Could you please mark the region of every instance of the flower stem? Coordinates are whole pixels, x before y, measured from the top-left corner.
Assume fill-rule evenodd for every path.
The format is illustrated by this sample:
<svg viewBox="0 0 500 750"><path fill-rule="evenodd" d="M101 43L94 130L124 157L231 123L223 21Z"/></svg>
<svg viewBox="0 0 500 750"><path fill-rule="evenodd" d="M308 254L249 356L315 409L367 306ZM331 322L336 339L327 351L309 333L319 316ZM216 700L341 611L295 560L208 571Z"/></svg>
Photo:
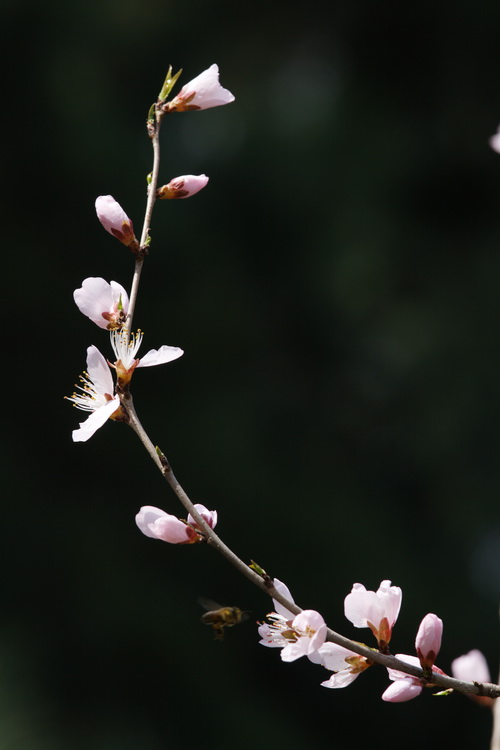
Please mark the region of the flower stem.
<svg viewBox="0 0 500 750"><path fill-rule="evenodd" d="M156 199L156 193L158 181L160 161L160 146L159 135L161 123L163 115L156 103L154 106L155 116L154 122L148 120L147 126L153 149L153 168L151 174L151 180L148 186L148 194L139 250L136 256L136 259L130 297L126 326L130 334L132 329L133 319L143 265L145 257L148 251L148 241L154 204Z"/></svg>

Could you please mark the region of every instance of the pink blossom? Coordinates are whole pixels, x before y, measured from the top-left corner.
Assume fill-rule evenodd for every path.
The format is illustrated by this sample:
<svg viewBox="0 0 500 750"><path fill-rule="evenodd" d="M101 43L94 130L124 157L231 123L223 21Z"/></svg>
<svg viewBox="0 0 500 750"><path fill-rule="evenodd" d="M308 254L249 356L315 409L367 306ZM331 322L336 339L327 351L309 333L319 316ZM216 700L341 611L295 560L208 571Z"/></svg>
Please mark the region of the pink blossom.
<svg viewBox="0 0 500 750"><path fill-rule="evenodd" d="M268 614L266 617L267 622L260 624L258 630L261 639L258 643L267 647L276 647L283 648L291 642L295 642L298 636L292 628L292 622L295 615L275 599L273 601L275 611ZM292 602L294 601L288 588L285 584L275 577L273 583L275 589L283 596Z"/></svg>
<svg viewBox="0 0 500 750"><path fill-rule="evenodd" d="M165 111L179 111L203 109L219 106L233 102L235 97L227 90L222 87L219 82L219 70L217 64L212 64L209 68L186 84L172 101L164 105Z"/></svg>
<svg viewBox="0 0 500 750"><path fill-rule="evenodd" d="M161 187L157 190L156 194L159 199L180 199L189 197L197 193L207 185L209 178L203 174L198 176L192 175L185 175L174 178L167 184Z"/></svg>
<svg viewBox="0 0 500 750"><path fill-rule="evenodd" d="M396 703L409 701L419 696L423 689L422 685L410 679L401 679L394 682L386 689L382 695L382 700Z"/></svg>
<svg viewBox="0 0 500 750"><path fill-rule="evenodd" d="M129 335L127 330L123 329L119 331L111 331L111 343L116 359L112 366L116 369L118 383L122 387L126 386L129 382L136 368L153 366L170 362L182 356L183 350L177 347L164 345L158 350L152 349L140 359L136 357L139 348L143 338L143 333L139 330L134 334Z"/></svg>
<svg viewBox="0 0 500 750"><path fill-rule="evenodd" d="M392 668L388 668L389 679L393 681L395 685L389 686L382 696L382 700L390 702L403 702L416 697L420 694L424 686L432 687L433 683L426 680ZM396 658L412 666L419 667L420 663L418 658L414 656L405 654L396 654ZM439 667L433 666L432 671L442 675L445 674Z"/></svg>
<svg viewBox="0 0 500 750"><path fill-rule="evenodd" d="M491 678L487 662L481 651L475 649L453 660L451 666L453 676L459 680L473 682L491 682Z"/></svg>
<svg viewBox="0 0 500 750"><path fill-rule="evenodd" d="M259 644L267 647L278 648L283 648L291 642L295 641L297 637L295 632L291 629L291 621L280 615L275 612L267 614L266 622L259 624L258 631L260 638Z"/></svg>
<svg viewBox="0 0 500 750"><path fill-rule="evenodd" d="M195 504L194 507L202 517L210 528L215 528L217 521L217 510L209 511L204 505L200 504ZM188 518L188 522L192 527L198 528L198 525L194 518L189 513Z"/></svg>
<svg viewBox="0 0 500 750"><path fill-rule="evenodd" d="M191 526L183 522L176 517L167 513L161 509L151 506L143 506L140 510L135 519L138 527L142 533L149 537L165 541L174 544L187 544L199 541L199 535Z"/></svg>
<svg viewBox="0 0 500 750"><path fill-rule="evenodd" d="M111 234L133 251L138 251L139 245L134 233L133 224L117 201L110 195L97 197L95 204L97 216L103 227Z"/></svg>
<svg viewBox="0 0 500 750"><path fill-rule="evenodd" d="M410 700L416 697L421 693L423 686L421 679L395 669L388 668L389 678L395 683L388 687L382 696L383 700L389 702L402 702ZM404 654L396 654L397 658L413 666L420 666L419 661L416 657Z"/></svg>
<svg viewBox="0 0 500 750"><path fill-rule="evenodd" d="M308 656L312 662L320 664L334 673L329 679L321 683L322 686L329 688L336 689L345 687L352 683L362 672L372 665L366 658L337 644L326 642L316 651Z"/></svg>
<svg viewBox="0 0 500 750"><path fill-rule="evenodd" d="M125 321L128 310L129 300L127 293L123 287L115 281L107 282L101 277L91 277L84 280L81 287L74 291L74 300L81 312L100 327L106 329L121 328Z"/></svg>
<svg viewBox="0 0 500 750"><path fill-rule="evenodd" d="M281 651L281 659L286 662L291 662L305 655L309 655L315 651L324 644L327 633L327 628L323 618L319 613L313 610L304 610L292 619L291 628L295 633L296 637L295 641L290 640Z"/></svg>
<svg viewBox="0 0 500 750"><path fill-rule="evenodd" d="M294 604L294 600L292 596L290 591L286 585L278 579L274 577L273 583L274 587L278 592L280 594ZM288 620L292 621L295 615L283 605L279 603L276 599L273 599L274 608L276 613L282 617Z"/></svg>
<svg viewBox="0 0 500 750"><path fill-rule="evenodd" d="M397 619L401 605L402 592L399 587L391 586L391 581L383 580L377 592L369 591L361 584L355 583L350 594L345 599L344 605L345 609L345 616L352 622L355 627L369 627L377 639L379 647L382 651L386 650L391 638L393 626Z"/></svg>
<svg viewBox="0 0 500 750"><path fill-rule="evenodd" d="M490 146L495 152L500 153L500 128L499 126L497 133L489 139L489 144Z"/></svg>
<svg viewBox="0 0 500 750"><path fill-rule="evenodd" d="M475 649L462 656L458 657L452 661L451 668L453 677L459 680L469 682L478 682L480 683L491 682L491 678L487 662L481 651ZM495 700L487 696L482 696L471 694L467 694L471 699L483 706L491 706Z"/></svg>
<svg viewBox="0 0 500 750"><path fill-rule="evenodd" d="M68 400L73 401L76 407L85 411L90 412L90 416L80 424L79 429L73 431L72 436L74 442L86 441L110 418L119 420L123 415L118 395L114 395L114 386L110 369L104 357L95 346L90 346L87 350L87 372L79 378L83 385L77 387L81 393L75 392Z"/></svg>
<svg viewBox="0 0 500 750"><path fill-rule="evenodd" d="M415 643L417 654L422 668L431 670L441 646L441 642L443 629L443 623L441 619L434 614L430 613L423 618L418 630Z"/></svg>

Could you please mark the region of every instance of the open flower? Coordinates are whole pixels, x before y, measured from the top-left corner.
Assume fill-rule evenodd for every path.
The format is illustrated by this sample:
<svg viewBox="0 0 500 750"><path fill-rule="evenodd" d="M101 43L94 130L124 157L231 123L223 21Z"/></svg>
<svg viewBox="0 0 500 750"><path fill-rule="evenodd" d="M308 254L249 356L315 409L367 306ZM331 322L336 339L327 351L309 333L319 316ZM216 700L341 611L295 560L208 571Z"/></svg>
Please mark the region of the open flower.
<svg viewBox="0 0 500 750"><path fill-rule="evenodd" d="M109 330L121 328L125 321L128 310L129 300L127 293L123 287L115 281L107 282L101 277L91 277L83 280L81 288L74 290L74 300L81 312L100 327Z"/></svg>
<svg viewBox="0 0 500 750"><path fill-rule="evenodd" d="M377 639L380 651L385 652L390 641L394 624L397 619L401 605L402 592L399 587L391 586L391 581L385 580L381 582L377 592L367 591L362 584L355 583L350 594L344 599L345 615L357 628L369 627Z"/></svg>
<svg viewBox="0 0 500 750"><path fill-rule="evenodd" d="M441 619L434 614L430 613L423 618L418 630L415 644L418 658L423 669L432 669L436 658L441 646L441 642L443 629L443 623Z"/></svg>
<svg viewBox="0 0 500 750"><path fill-rule="evenodd" d="M289 638L287 643L281 652L281 659L286 662L291 662L305 655L309 656L324 644L327 633L327 627L323 618L317 611L311 610L304 610L295 616L291 624L291 629L294 634L294 638Z"/></svg>
<svg viewBox="0 0 500 750"><path fill-rule="evenodd" d="M296 635L291 626L295 615L273 598L274 610L266 616L266 622L259 625L258 632L261 637L260 644L269 647L275 647L284 648L292 640L296 640ZM278 579L274 577L273 584L275 589L281 594L292 602L294 601L288 587Z"/></svg>
<svg viewBox="0 0 500 750"><path fill-rule="evenodd" d="M219 69L216 64L212 64L209 68L193 79L184 86L179 93L171 102L167 102L164 106L165 111L181 111L203 109L219 106L233 102L235 97L227 90L222 87L219 82Z"/></svg>
<svg viewBox="0 0 500 750"><path fill-rule="evenodd" d="M139 244L134 233L133 224L120 205L111 195L97 197L95 204L97 216L103 227L111 234L135 252L139 249Z"/></svg>
<svg viewBox="0 0 500 750"><path fill-rule="evenodd" d="M335 689L345 687L352 683L359 675L373 664L367 658L336 644L329 642L322 645L318 650L308 657L312 662L320 664L334 673L329 679L321 683L322 686Z"/></svg>
<svg viewBox="0 0 500 750"><path fill-rule="evenodd" d="M196 176L194 175L185 175L174 178L167 184L157 189L156 194L157 198L162 199L180 199L189 197L197 193L207 185L209 179L205 174Z"/></svg>
<svg viewBox="0 0 500 750"><path fill-rule="evenodd" d="M183 354L183 350L177 347L164 345L158 350L152 349L141 359L135 357L142 341L143 334L140 330L130 335L126 329L122 329L119 331L111 331L111 344L117 360L112 365L116 370L118 383L122 387L128 384L136 367L147 367L167 363L176 359Z"/></svg>
<svg viewBox="0 0 500 750"><path fill-rule="evenodd" d="M113 381L110 369L104 357L95 346L90 346L87 351L87 371L79 380L84 384L77 387L82 393L75 392L71 397L65 397L69 400L73 401L75 406L85 411L90 412L90 416L71 434L74 442L86 441L109 419L119 419L123 417L120 401L117 395L113 396L114 390Z"/></svg>
<svg viewBox="0 0 500 750"><path fill-rule="evenodd" d="M180 520L176 517L158 508L151 506L143 506L140 510L135 519L138 527L142 533L149 537L165 541L174 544L188 544L200 541L201 537L192 526Z"/></svg>

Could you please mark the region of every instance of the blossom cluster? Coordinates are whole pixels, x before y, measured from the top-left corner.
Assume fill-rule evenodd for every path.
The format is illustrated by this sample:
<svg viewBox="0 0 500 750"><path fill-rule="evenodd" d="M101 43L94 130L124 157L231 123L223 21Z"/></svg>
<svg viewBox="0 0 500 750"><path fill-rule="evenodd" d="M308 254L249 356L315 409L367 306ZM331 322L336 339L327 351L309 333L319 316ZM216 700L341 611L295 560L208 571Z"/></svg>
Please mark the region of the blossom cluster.
<svg viewBox="0 0 500 750"><path fill-rule="evenodd" d="M296 616L277 601L273 599L275 611L267 615L266 622L259 625L260 644L269 647L281 648L281 660L288 662L305 655L314 663L321 665L334 674L320 684L328 688L343 688L349 685L363 672L375 663L371 660L337 644L327 641L327 628L322 616L314 610L305 610ZM362 584L355 583L344 601L345 616L358 628L370 628L376 639L381 652L387 653L394 625L398 617L402 600L402 590L385 579L376 592L367 590ZM388 669L389 679L393 682L381 696L384 701L397 703L407 701L418 696L426 686L432 687L432 672L444 674L434 663L441 646L443 623L435 614L429 613L422 619L415 640L416 655L396 654L397 658L411 666L421 666L425 677L419 678L394 669ZM489 675L484 657L477 651L453 661L452 669L455 676L465 680L489 681ZM293 599L287 586L275 578L274 585L279 593L293 603Z"/></svg>
<svg viewBox="0 0 500 750"><path fill-rule="evenodd" d="M74 442L86 441L109 420L128 422L130 414L126 399L136 369L172 362L182 356L183 350L176 346L164 345L138 357L144 333L139 329L134 332L128 329L135 302L120 283L90 276L74 292L74 300L79 310L98 327L109 332L111 359L106 359L94 344L87 348L87 368L69 401L89 415L72 434ZM260 644L279 649L282 661L291 662L304 656L332 673L321 685L333 689L346 687L375 663L369 658L329 641L327 624L319 612L308 609L295 614L275 599L274 609L259 626ZM429 612L421 622L415 638L415 655L397 654L399 661L422 669L420 677L388 667L390 684L381 696L384 701L396 703L416 698L425 687L434 687L433 674L446 674L434 664L441 647L443 623L437 615ZM385 579L375 592L356 582L344 602L345 617L357 628L369 628L376 640L379 653L387 654L402 602L402 590ZM142 506L135 519L138 528L147 537L178 545L190 545L206 539L207 528L212 529L217 525L217 512L196 503L186 521L150 505ZM214 64L184 86L170 102L167 98L180 73L166 79L154 111L160 118L169 113L205 109L233 102L234 96L220 85L218 67ZM112 195L101 195L95 201L97 217L104 229L142 259L147 252L148 241L137 239L132 221ZM170 200L193 196L207 186L209 178L203 174L176 176L161 187L150 187L149 199ZM457 679L482 682L490 679L486 661L480 652L472 651L452 661L452 672ZM275 590L289 602L294 603L287 585L274 578ZM500 131L489 141L493 149L500 152ZM491 699L474 696L475 700L487 702ZM149 227L145 223L143 238L148 235Z"/></svg>
<svg viewBox="0 0 500 750"><path fill-rule="evenodd" d="M71 434L75 442L87 441L108 419L127 422L127 416L121 398L128 388L135 369L172 362L184 353L179 347L164 345L157 350L153 349L140 359L137 355L143 336L142 331L133 332L128 330L130 298L123 286L115 281L108 282L101 277L91 277L84 280L81 287L74 292L74 300L81 312L99 327L110 331L110 345L115 357L110 360L106 359L95 345L87 348L87 369L81 377L76 391L68 399L78 408L88 413L88 418ZM164 100L162 92L158 105L163 113L208 108L228 103L234 100L234 96L220 85L218 66L214 64L183 87L177 96L169 104ZM105 230L136 253L143 250L135 235L133 223L119 203L110 194L97 197L95 205L97 216ZM181 199L194 195L208 184L207 175L181 175L155 191L155 197L162 199ZM169 83L173 85L179 76L177 73ZM170 94L170 85L164 90ZM114 370L115 382L112 375Z"/></svg>

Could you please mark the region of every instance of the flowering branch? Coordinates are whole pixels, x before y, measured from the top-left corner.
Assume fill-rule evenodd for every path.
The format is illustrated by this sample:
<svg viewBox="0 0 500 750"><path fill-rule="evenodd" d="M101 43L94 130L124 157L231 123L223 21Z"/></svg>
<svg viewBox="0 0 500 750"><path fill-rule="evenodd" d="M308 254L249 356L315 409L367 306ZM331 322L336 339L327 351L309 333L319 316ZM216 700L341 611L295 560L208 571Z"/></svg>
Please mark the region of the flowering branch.
<svg viewBox="0 0 500 750"><path fill-rule="evenodd" d="M203 532L207 542L213 547L241 573L255 585L296 616L304 611L276 587L272 578L266 574L260 575L236 555L222 540L200 514L186 492L176 478L166 457L152 442L143 427L136 413L131 394L129 392L121 396L121 403L128 416L128 423L136 433L152 459L184 507L193 517ZM326 640L356 653L370 661L391 669L411 675L427 683L447 689L452 689L458 692L494 698L500 697L500 685L463 681L434 671L430 673L420 667L406 662L388 653L382 653L363 644L345 637L329 628L326 629Z"/></svg>
<svg viewBox="0 0 500 750"><path fill-rule="evenodd" d="M281 648L281 659L288 662L304 656L334 673L323 685L330 688L345 687L370 666L379 664L387 668L392 682L382 696L384 701L399 702L416 697L424 687L438 687L468 694L484 702L500 696L500 686L490 683L488 673L474 652L457 659L452 666L455 676L450 677L434 664L441 645L443 622L431 612L422 619L415 641L416 655L392 655L389 650L393 628L400 610L402 593L400 588L384 580L377 591L368 591L357 582L344 602L346 616L357 628L369 628L377 641L376 649L345 637L327 627L321 615L313 610L303 610L295 603L287 587L254 563L246 564L222 540L214 530L218 513L193 503L177 479L165 454L153 444L138 418L130 389L134 369L172 362L183 354L182 348L163 345L140 358L136 356L142 341L142 331L131 331L143 264L149 248L152 214L156 199L182 199L199 192L209 181L205 175L183 175L158 188L160 157L159 133L162 120L167 113L193 111L225 104L234 100L233 95L219 84L217 66L213 65L184 86L171 102L166 101L181 71L173 76L170 68L158 98L149 111L147 126L153 149L153 169L148 178L148 194L140 242L136 239L132 222L112 196L100 196L96 202L97 216L106 230L129 248L136 256L130 299L121 284L96 277L86 279L74 294L75 301L82 312L99 327L110 331L114 362L106 360L94 345L87 349L87 369L70 401L90 415L73 433L73 441L86 441L109 419L126 423L133 429L167 482L188 513L187 522L151 506L142 507L135 521L144 535L175 544L192 544L203 541L213 547L244 576L273 599L275 610L259 628L262 645ZM218 638L224 627L219 626Z"/></svg>

